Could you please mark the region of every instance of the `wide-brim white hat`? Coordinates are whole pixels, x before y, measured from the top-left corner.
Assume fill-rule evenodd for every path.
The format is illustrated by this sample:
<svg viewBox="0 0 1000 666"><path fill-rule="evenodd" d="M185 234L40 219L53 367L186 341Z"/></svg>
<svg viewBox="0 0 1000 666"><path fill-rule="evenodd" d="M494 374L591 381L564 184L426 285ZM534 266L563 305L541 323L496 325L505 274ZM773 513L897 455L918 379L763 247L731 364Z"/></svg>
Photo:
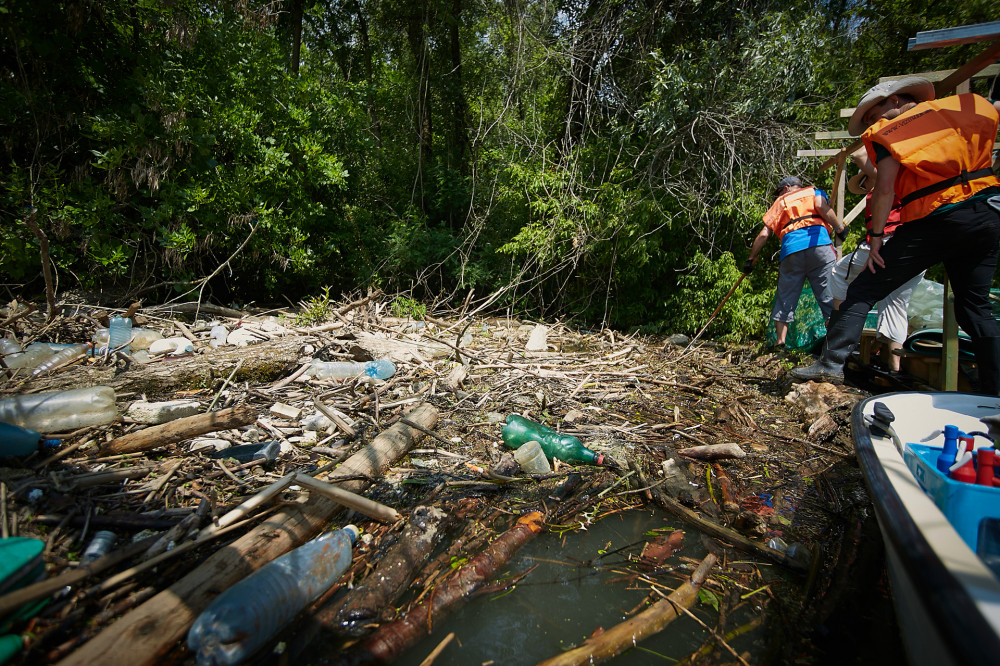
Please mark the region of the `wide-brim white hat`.
<svg viewBox="0 0 1000 666"><path fill-rule="evenodd" d="M935 90L933 85L927 78L912 76L896 80L882 82L872 87L862 96L851 117L848 124L848 131L853 136L859 136L867 127L863 119L866 112L873 106L893 94L906 94L911 96L918 102L924 102L935 98Z"/></svg>

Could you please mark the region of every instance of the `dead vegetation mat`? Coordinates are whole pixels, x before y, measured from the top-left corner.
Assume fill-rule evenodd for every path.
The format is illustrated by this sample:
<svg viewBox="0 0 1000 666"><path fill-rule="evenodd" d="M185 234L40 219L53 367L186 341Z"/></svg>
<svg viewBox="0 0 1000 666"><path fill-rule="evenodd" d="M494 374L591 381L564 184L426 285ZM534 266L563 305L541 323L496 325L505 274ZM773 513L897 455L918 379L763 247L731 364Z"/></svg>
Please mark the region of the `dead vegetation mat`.
<svg viewBox="0 0 1000 666"><path fill-rule="evenodd" d="M505 570L515 551L532 538L562 545L595 523L635 511L656 512L671 529L628 544L615 544L625 573L619 584L647 589L647 600L622 614L632 617L687 581L704 555L716 559L690 612L702 645L689 653L668 656L689 663L822 663L838 650L835 625L850 606L851 583L885 590L880 567L858 573L872 539L869 504L854 460L848 425L850 408L864 393L819 385L794 393L784 374L797 359L754 346L686 341L452 313L416 320L387 316L388 300L375 294L331 310L328 320L301 325L294 312L213 312L208 308L132 308L134 323L189 338L195 351L142 364L127 354L113 353L33 378L9 371L2 396L101 385L115 388L120 418L113 423L61 434L58 450L0 462L3 534L44 540L45 581L28 586L46 605L12 628L25 645L10 663L194 663L184 639L192 620L224 588L320 533L353 522L363 531L346 574L255 657L261 663L381 663L418 652L443 643L427 663L462 649L436 630L442 618L477 594L519 591L532 570ZM508 414L518 414L574 436L607 459L602 467L556 463L551 474L525 475L501 441L501 427ZM159 435L146 450L123 453L118 443L157 428L127 417L132 402L197 401L200 412L250 414L230 427ZM23 341L84 342L115 311L65 304L52 321L11 304L2 331ZM307 369L312 360L365 360L391 358L397 370L389 379L316 380ZM331 499L300 479L302 475L356 494L390 510L380 521ZM281 451L274 461L239 462L216 455L226 447L276 441ZM115 533L115 546L96 562L81 564L81 553L99 529ZM253 345L210 347L209 330L218 325L247 331ZM776 537L799 548L784 553L766 546ZM378 566L400 557L393 577ZM1 597L0 612L25 598ZM572 636L590 635L597 627L578 627Z"/></svg>

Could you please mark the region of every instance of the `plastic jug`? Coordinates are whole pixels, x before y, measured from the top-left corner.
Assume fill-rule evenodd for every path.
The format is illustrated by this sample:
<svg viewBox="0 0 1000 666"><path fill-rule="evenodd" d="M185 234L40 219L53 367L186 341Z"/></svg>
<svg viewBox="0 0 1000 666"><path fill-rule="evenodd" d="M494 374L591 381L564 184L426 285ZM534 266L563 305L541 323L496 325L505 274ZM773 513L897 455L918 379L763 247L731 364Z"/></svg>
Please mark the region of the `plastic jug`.
<svg viewBox="0 0 1000 666"><path fill-rule="evenodd" d="M0 421L28 428L42 433L51 432L64 432L88 426L109 424L116 419L118 415L114 391L111 387L98 386L86 388L18 395L0 399Z"/></svg>
<svg viewBox="0 0 1000 666"><path fill-rule="evenodd" d="M360 534L358 528L348 524L342 529L324 534L277 558L219 595L194 622L188 634L188 647L197 654L198 665L227 665L241 663L263 646L304 608L331 587L350 566L352 557L351 549Z"/></svg>
<svg viewBox="0 0 1000 666"><path fill-rule="evenodd" d="M603 454L599 454L585 447L576 437L559 433L547 427L512 413L506 420L506 424L502 429L502 439L508 447L515 449L530 441L537 441L548 458L556 458L568 463L580 463L602 465L604 458Z"/></svg>

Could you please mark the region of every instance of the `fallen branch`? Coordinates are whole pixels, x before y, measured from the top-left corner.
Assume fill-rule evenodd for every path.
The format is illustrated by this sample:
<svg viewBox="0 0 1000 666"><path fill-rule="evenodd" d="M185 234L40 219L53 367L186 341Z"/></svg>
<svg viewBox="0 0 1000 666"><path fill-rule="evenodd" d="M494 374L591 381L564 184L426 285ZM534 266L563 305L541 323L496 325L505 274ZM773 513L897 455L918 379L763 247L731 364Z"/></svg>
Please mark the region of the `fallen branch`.
<svg viewBox="0 0 1000 666"><path fill-rule="evenodd" d="M681 614L678 608L684 609L694 605L701 587L717 559L711 552L704 559L693 574L668 597L657 602L642 612L602 633L587 639L581 646L539 663L539 666L566 666L598 663L615 657L645 638L659 632Z"/></svg>

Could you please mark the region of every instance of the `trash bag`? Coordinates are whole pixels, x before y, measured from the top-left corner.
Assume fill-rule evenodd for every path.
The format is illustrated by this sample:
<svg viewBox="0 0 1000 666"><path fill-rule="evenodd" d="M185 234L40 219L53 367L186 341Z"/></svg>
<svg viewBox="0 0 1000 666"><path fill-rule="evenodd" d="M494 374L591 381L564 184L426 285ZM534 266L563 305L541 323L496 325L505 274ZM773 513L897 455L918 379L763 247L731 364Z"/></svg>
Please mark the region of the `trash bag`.
<svg viewBox="0 0 1000 666"><path fill-rule="evenodd" d="M822 313L811 288L802 290L796 309L794 320L790 322L786 340L786 349L812 353L818 350L826 336L826 328ZM773 318L769 320L765 338L768 345L773 345L776 340Z"/></svg>
<svg viewBox="0 0 1000 666"><path fill-rule="evenodd" d="M944 286L936 282L922 278L914 288L907 309L909 329L911 333L927 329L941 329L943 325L943 302Z"/></svg>

